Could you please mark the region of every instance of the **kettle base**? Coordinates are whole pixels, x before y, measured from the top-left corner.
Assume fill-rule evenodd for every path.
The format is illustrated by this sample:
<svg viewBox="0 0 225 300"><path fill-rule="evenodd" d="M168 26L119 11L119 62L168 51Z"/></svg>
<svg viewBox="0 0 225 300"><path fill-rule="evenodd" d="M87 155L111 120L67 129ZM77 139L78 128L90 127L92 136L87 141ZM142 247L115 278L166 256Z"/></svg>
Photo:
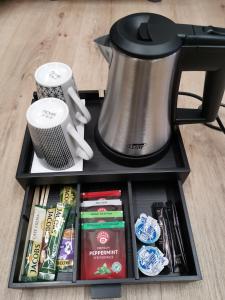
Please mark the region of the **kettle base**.
<svg viewBox="0 0 225 300"><path fill-rule="evenodd" d="M122 154L114 150L107 145L106 144L101 137L98 130L97 125L95 128L95 140L97 145L99 149L103 154L106 157L110 160L116 163L127 166L134 167L140 167L155 163L157 161L161 159L167 152L169 148L170 142L170 140L161 148L157 151L148 155L138 156L140 157L134 156L130 156Z"/></svg>

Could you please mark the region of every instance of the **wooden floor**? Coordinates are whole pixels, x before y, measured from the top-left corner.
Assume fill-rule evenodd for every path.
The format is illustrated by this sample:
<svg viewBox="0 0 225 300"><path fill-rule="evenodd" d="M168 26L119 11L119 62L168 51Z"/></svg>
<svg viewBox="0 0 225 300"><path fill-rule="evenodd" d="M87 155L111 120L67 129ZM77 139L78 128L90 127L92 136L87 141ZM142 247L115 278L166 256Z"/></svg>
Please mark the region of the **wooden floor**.
<svg viewBox="0 0 225 300"><path fill-rule="evenodd" d="M0 155L1 159L0 170L1 177L0 184L0 299L55 299L89 299L89 290L85 288L45 289L24 291L8 289L7 286L17 229L24 192L15 179L15 174L25 127L25 112L31 100L32 91L35 87L33 78L34 70L40 65L49 61L61 61L70 65L74 72L76 81L79 89L104 89L106 85L107 65L96 48L93 39L108 32L112 23L119 18L130 13L148 11L162 14L173 19L177 22L201 24L206 25L211 24L225 27L225 0L164 0L160 3L152 3L144 0L136 1L120 0L40 1L0 1L0 118L1 122L0 131ZM122 288L123 299L158 300L168 300L225 299L225 155L225 136L202 125L188 125L181 128L182 134L192 171L184 185L185 194L201 268L203 276L203 281L189 284L158 284L138 286L126 286ZM184 75L182 79L181 90L190 91L201 93L204 74L191 72ZM184 106L196 105L195 101L183 98L180 104ZM225 110L220 114L225 123Z"/></svg>

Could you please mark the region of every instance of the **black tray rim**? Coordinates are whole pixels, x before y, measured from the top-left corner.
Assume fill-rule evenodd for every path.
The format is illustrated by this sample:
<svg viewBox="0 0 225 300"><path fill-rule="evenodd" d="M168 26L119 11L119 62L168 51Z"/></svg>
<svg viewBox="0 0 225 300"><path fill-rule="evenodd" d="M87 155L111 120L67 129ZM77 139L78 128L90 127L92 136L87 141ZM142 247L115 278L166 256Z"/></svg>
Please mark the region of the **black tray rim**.
<svg viewBox="0 0 225 300"><path fill-rule="evenodd" d="M150 170L149 169L137 168L139 167L124 170L114 171L109 170L105 171L97 171L93 175L93 172L84 171L74 172L65 172L43 173L33 173L33 174L24 171L26 162L27 162L28 150L31 146L33 152L33 148L28 128L27 125L24 136L16 174L16 178L20 185L25 189L27 185L40 184L44 184L44 181L50 184L56 184L61 182L65 184L70 183L70 177L73 182L85 182L92 181L91 177L94 175L96 181L100 182L100 181L108 179L108 181L121 180L125 179L126 180L144 180L139 176L142 175L147 176L147 178L152 179L156 176L157 180L162 175L165 177L168 173L175 178L177 177L183 181L184 181L190 172L190 168L187 157L179 127L175 125L173 129L173 135L175 136L176 142L179 148L179 152L183 167L165 168L158 168ZM91 101L100 101L104 99L101 97L102 91L95 90L79 91L80 96L84 98L91 98Z"/></svg>

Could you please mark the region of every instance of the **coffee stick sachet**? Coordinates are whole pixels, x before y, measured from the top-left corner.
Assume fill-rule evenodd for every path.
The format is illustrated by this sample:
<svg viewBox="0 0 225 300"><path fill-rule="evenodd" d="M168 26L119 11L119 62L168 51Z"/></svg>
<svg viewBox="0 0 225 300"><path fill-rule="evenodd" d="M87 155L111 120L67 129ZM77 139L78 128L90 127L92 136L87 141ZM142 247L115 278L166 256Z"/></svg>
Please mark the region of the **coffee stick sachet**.
<svg viewBox="0 0 225 300"><path fill-rule="evenodd" d="M58 272L73 272L74 254L75 227L74 224L76 211L75 213L75 207L72 207L70 211L68 219L66 223L66 226L63 232L62 238L60 244L57 261L56 263Z"/></svg>
<svg viewBox="0 0 225 300"><path fill-rule="evenodd" d="M31 209L29 221L27 230L26 237L23 254L22 262L19 275L19 281L23 280L22 279L22 277L24 270L24 268L26 257L28 245L30 239L32 223L33 223L33 219L35 206L39 204L40 191L40 187L38 185L35 189L33 197L33 200Z"/></svg>
<svg viewBox="0 0 225 300"><path fill-rule="evenodd" d="M75 231L76 201L76 189L72 186L65 186L61 189L60 194L60 199L62 203L72 206L71 207L69 214L62 237L60 244L57 261L56 263L58 272L72 272L73 270L74 256Z"/></svg>
<svg viewBox="0 0 225 300"><path fill-rule="evenodd" d="M69 214L70 206L64 204L60 202L61 203L57 203L54 222L53 224L53 228L51 233L50 236L47 249L47 255L40 269L40 271L38 277L41 280L49 280L51 281L55 279L56 271L56 261L58 254L59 247L62 235L68 215Z"/></svg>
<svg viewBox="0 0 225 300"><path fill-rule="evenodd" d="M30 239L28 243L25 261L24 267L24 271L22 277L22 281L26 282L29 281L37 281L38 276L39 264L40 257L42 244L43 233L46 214L46 208L36 205L35 204L32 226L31 228Z"/></svg>
<svg viewBox="0 0 225 300"><path fill-rule="evenodd" d="M46 215L45 223L44 228L44 232L43 236L42 247L41 251L39 268L41 269L42 266L47 256L48 245L51 233L52 233L54 221L55 217L56 207L50 207L52 208L47 208Z"/></svg>
<svg viewBox="0 0 225 300"><path fill-rule="evenodd" d="M76 189L72 186L66 185L65 187L64 185L60 191L60 201L65 204L72 206L75 206L76 204Z"/></svg>

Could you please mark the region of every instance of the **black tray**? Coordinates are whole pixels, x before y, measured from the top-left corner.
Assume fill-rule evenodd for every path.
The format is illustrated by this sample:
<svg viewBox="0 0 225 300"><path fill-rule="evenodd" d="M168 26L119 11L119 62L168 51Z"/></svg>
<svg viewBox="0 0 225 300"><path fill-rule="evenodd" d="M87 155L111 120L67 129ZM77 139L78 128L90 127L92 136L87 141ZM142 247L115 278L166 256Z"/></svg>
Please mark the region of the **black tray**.
<svg viewBox="0 0 225 300"><path fill-rule="evenodd" d="M77 202L77 214L75 227L76 231L74 265L73 273L68 273L58 276L57 281L51 282L44 282L24 283L18 282L18 278L19 274L30 213L34 187L27 187L22 210L20 220L9 282L9 287L14 288L32 288L78 286L91 286L92 298L117 297L120 295L120 288L121 284L139 284L144 283L194 281L202 279L198 261L189 219L182 188L181 181L170 178L168 180L144 181L123 181L91 183L77 183L77 190L78 197ZM123 279L105 280L80 280L80 229L79 222L80 200L79 196L81 191L112 189L115 188L122 188L122 199L124 206L124 213L126 224L126 233L127 277ZM187 274L177 274L160 275L153 277L148 277L139 272L136 261L136 256L137 250L140 245L135 236L134 227L134 222L141 211L151 215L151 206L153 201L161 201L165 202L169 200L173 201L176 206L181 229L189 270ZM58 195L59 185L52 185L50 194L55 191Z"/></svg>
<svg viewBox="0 0 225 300"><path fill-rule="evenodd" d="M147 166L137 168L120 165L111 161L103 155L96 145L94 137L94 130L98 119L103 99L97 91L80 92L80 97L86 99L86 104L92 115L92 121L85 127L85 138L93 149L95 155L92 160L84 163L84 170L80 172L63 172L30 174L30 170L33 157L33 147L28 130L26 130L16 176L21 185L26 189L21 215L8 287L17 288L29 288L75 286L91 286L92 298L118 297L121 293L120 284L134 284L160 282L175 282L201 280L201 274L199 266L182 188L182 183L188 175L190 170L182 140L178 127L174 127L170 146L165 156L156 162ZM52 184L51 190L57 194L59 190L59 184L76 184L78 193L77 206L75 251L73 272L60 274L55 282L45 282L23 283L18 281L26 234L30 215L31 205L35 185ZM80 280L80 232L79 219L80 201L79 196L81 191L96 190L103 190L107 188L121 188L124 207L124 213L126 224L126 237L127 277L123 279L107 280ZM139 245L136 239L134 229L134 223L140 212L151 213L151 206L154 201L169 201L173 201L176 205L187 257L189 270L186 274L177 274L160 275L153 277L147 277L140 273L137 267L136 256Z"/></svg>
<svg viewBox="0 0 225 300"><path fill-rule="evenodd" d="M84 169L80 172L69 172L39 173L31 174L30 170L33 158L33 147L28 129L26 129L22 148L17 171L16 177L19 182L24 188L28 185L53 184L63 183L65 184L72 181L77 182L124 181L129 180L133 181L151 179L151 180L164 179L168 178L168 173L175 179L177 178L184 181L190 171L188 162L180 133L179 128L174 126L173 130L173 134L171 139L171 143L167 152L161 159L154 163L143 167L129 167L117 164L106 158L98 148L95 142L94 133L95 126L97 122L103 99L103 97L100 97L98 91L80 91L80 97L86 100L86 104L92 116L92 120L85 128L85 138L93 149L94 153L94 158L89 161L84 161Z"/></svg>

